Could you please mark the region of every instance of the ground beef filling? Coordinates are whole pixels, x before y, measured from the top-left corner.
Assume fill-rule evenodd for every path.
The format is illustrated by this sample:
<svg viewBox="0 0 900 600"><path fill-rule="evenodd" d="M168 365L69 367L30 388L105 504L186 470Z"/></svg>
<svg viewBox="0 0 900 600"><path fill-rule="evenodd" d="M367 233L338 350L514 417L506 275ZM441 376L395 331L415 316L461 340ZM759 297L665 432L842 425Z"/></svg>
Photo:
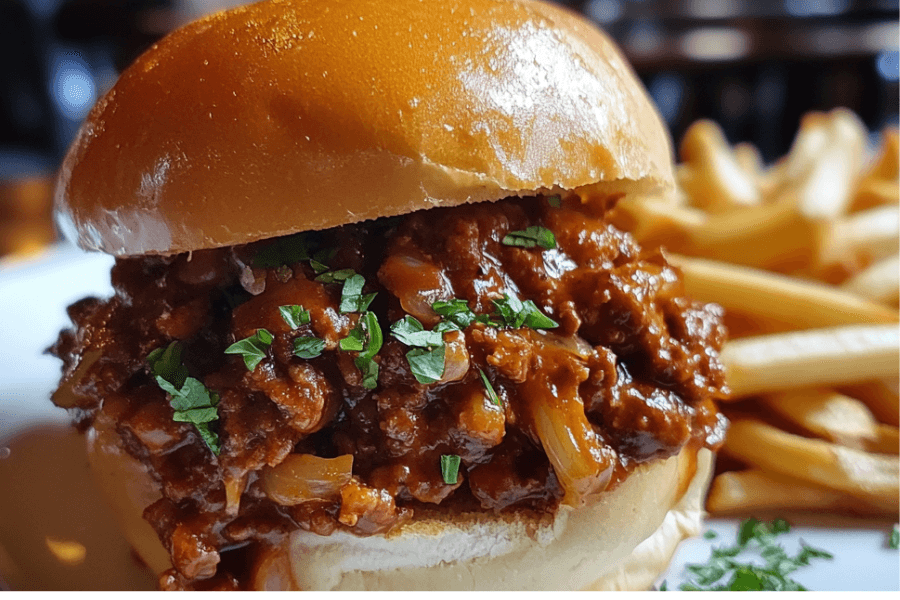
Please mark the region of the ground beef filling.
<svg viewBox="0 0 900 600"><path fill-rule="evenodd" d="M539 197L432 210L278 240L176 256L118 259L111 275L116 294L110 300L85 299L69 307L74 329L63 332L52 351L64 361L63 381L53 401L71 410L79 427L113 428L130 454L144 462L159 485L161 498L144 512L171 554L174 569L163 578L164 587L240 586L232 559L300 527L325 535L340 527L362 535L383 533L412 516L418 506L439 504L447 510L552 510L561 503L580 505L623 479L636 464L677 454L687 443L716 447L725 427L712 402L725 388L718 353L725 339L721 308L685 299L680 276L658 251L642 251L630 236L604 222L602 211L573 198ZM432 303L461 298L476 315L490 315L504 295L533 302L558 328L506 327L478 322L444 334L444 373L436 383L421 384L410 370L407 346L389 334L391 324L411 314L428 330L442 321ZM208 425L221 444L216 456L191 423L174 421L171 399L148 370L148 354L179 340L186 371L218 396L217 419ZM341 312L342 283L317 280L325 264L331 273L350 268L365 278L364 294L377 293L368 310L376 315L385 341L374 359L379 371L376 386L367 385L355 351L340 348L362 317L359 311ZM224 354L225 348L263 328L274 335L262 361L250 372L241 356ZM504 245L505 235L538 225L555 233L556 248ZM324 350L312 359L295 355L295 338L323 339ZM292 329L278 307L302 304L310 322ZM460 457L457 483L445 482L441 456ZM313 262L291 252L298 241L317 254Z"/></svg>

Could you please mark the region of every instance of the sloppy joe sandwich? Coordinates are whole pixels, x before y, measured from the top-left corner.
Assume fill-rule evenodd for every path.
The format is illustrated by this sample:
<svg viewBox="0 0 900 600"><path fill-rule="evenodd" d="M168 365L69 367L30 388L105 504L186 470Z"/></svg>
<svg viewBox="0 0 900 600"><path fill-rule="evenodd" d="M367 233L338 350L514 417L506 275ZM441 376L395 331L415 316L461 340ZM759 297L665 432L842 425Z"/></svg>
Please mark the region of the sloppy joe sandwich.
<svg viewBox="0 0 900 600"><path fill-rule="evenodd" d="M605 220L608 209L626 197L670 192L673 186L669 136L646 93L612 41L580 17L547 3L511 0L421 2L417 0L270 0L210 16L172 33L139 58L92 111L65 159L57 187L56 214L62 230L83 248L116 255L111 299L85 298L69 308L73 324L51 349L65 364L55 400L85 432L94 470L120 516L127 537L167 589L413 589L647 587L665 566L678 540L696 531L713 450L722 442L725 424L713 401L726 392L719 352L726 337L720 308L686 298L680 273L657 248L644 248Z"/></svg>

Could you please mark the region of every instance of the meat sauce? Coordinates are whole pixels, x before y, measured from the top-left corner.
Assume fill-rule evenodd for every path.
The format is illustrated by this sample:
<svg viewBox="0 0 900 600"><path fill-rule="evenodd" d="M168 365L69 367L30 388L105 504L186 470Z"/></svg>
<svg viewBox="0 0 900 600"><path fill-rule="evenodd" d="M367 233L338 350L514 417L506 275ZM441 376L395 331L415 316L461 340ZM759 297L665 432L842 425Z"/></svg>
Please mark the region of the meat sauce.
<svg viewBox="0 0 900 600"><path fill-rule="evenodd" d="M725 391L719 353L726 336L720 307L686 299L679 274L658 250L641 250L631 237L603 221L604 206L571 198L538 197L432 210L271 241L176 256L118 259L111 273L115 294L110 300L84 299L68 309L75 327L62 333L52 352L64 361L62 384L53 401L70 410L78 427L114 427L128 452L147 465L163 496L144 513L170 552L174 568L161 579L163 588L246 586L233 559L301 527L326 536L339 527L363 535L384 533L413 516L418 507L439 504L444 510L551 511L562 503L579 506L618 484L639 463L674 456L687 444L718 447L726 429L712 402ZM214 454L192 423L175 421L171 400L148 368L147 355L178 340L187 372L218 397L217 419L209 424L222 449ZM389 332L392 324L410 314L428 330L447 320L432 309L435 301L465 300L474 315L492 315L443 333L443 372L434 383L421 383L410 368L407 346ZM360 369L359 351L342 349L342 341L358 329L363 310L342 311L342 283L327 276L348 269L366 278L363 293L376 294L367 310L376 316L384 342L372 361L378 365L377 384ZM508 327L497 317L497 301L506 297L530 302L557 327ZM253 371L226 347L261 330L274 337ZM539 225L555 234L556 247L520 247L502 243L507 234ZM321 355L304 359L293 352L296 338L322 339ZM293 328L278 308L299 304L310 313L308 322ZM442 473L442 456L459 456L461 465L454 484ZM292 252L292 243L315 252L313 261Z"/></svg>

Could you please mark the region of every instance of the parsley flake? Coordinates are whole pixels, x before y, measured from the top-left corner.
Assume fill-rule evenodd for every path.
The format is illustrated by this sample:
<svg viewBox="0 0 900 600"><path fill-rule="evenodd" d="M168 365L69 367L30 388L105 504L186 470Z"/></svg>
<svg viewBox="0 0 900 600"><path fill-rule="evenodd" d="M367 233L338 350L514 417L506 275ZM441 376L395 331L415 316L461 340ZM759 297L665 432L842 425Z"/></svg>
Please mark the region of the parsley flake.
<svg viewBox="0 0 900 600"><path fill-rule="evenodd" d="M502 406L500 399L487 376L483 370L479 366L478 370L484 386L488 397L494 405Z"/></svg>
<svg viewBox="0 0 900 600"><path fill-rule="evenodd" d="M331 261L337 252L337 248L332 248L330 249L326 248L314 254L310 261L310 265L311 267L317 275L327 272L329 269L327 263Z"/></svg>
<svg viewBox="0 0 900 600"><path fill-rule="evenodd" d="M455 330L463 330L473 323L477 322L496 327L498 324L493 321L488 315L477 315L470 309L466 300L462 299L452 299L448 301L438 301L432 304L432 309L443 318L433 330L443 332Z"/></svg>
<svg viewBox="0 0 900 600"><path fill-rule="evenodd" d="M300 358L307 359L315 358L321 355L325 348L326 340L310 336L302 336L294 339L294 355Z"/></svg>
<svg viewBox="0 0 900 600"><path fill-rule="evenodd" d="M522 301L515 297L505 293L503 299L493 300L496 309L496 313L506 327L515 328L525 326L535 329L549 329L558 327L558 323L543 314L531 300Z"/></svg>
<svg viewBox="0 0 900 600"><path fill-rule="evenodd" d="M531 226L521 231L513 231L506 235L502 240L502 244L512 246L527 248L534 248L536 245L546 249L553 249L557 247L556 238L552 231L544 227L538 226Z"/></svg>
<svg viewBox="0 0 900 600"><path fill-rule="evenodd" d="M174 411L173 421L192 423L200 436L213 453L218 455L221 450L218 436L210 427L210 423L218 420L217 407L220 396L208 390L204 384L197 379L188 376L187 368L181 363L182 347L178 342L172 342L168 347L156 349L149 354L146 359L151 372L160 388L170 394L170 404Z"/></svg>
<svg viewBox="0 0 900 600"><path fill-rule="evenodd" d="M801 542L801 549L795 556L791 556L776 541L777 536L790 531L790 526L784 519L777 519L768 524L752 518L741 524L737 537L737 545L730 547L713 547L708 563L687 565L686 569L692 576L691 580L679 587L683 591L804 591L804 586L787 576L799 568L810 564L811 559L830 559L834 557L829 553L806 545ZM759 558L753 561L739 560L744 552L755 552ZM761 557L764 564L758 564Z"/></svg>
<svg viewBox="0 0 900 600"><path fill-rule="evenodd" d="M355 271L352 269L342 269L340 270L324 272L318 275L315 279L315 281L325 283L331 283L342 282L356 275Z"/></svg>
<svg viewBox="0 0 900 600"><path fill-rule="evenodd" d="M274 339L273 335L266 329L258 329L254 335L236 342L228 347L225 351L226 354L238 354L242 355L245 365L248 371L253 371L266 356L266 352L271 345Z"/></svg>
<svg viewBox="0 0 900 600"><path fill-rule="evenodd" d="M556 195L554 196L547 197L547 200L550 206L554 208L561 208L561 196Z"/></svg>
<svg viewBox="0 0 900 600"><path fill-rule="evenodd" d="M446 346L443 344L433 349L415 348L406 353L406 357L412 373L418 382L424 384L430 384L435 383L443 377L444 369Z"/></svg>
<svg viewBox="0 0 900 600"><path fill-rule="evenodd" d="M254 268L275 268L292 264L309 259L309 245L305 232L276 239L258 251L252 262Z"/></svg>
<svg viewBox="0 0 900 600"><path fill-rule="evenodd" d="M896 549L900 548L900 525L895 524L890 535L889 542L889 547L892 549Z"/></svg>
<svg viewBox="0 0 900 600"><path fill-rule="evenodd" d="M292 330L297 329L303 325L310 323L310 313L301 305L284 305L279 307L280 313L284 321Z"/></svg>
<svg viewBox="0 0 900 600"><path fill-rule="evenodd" d="M397 321L391 327L391 334L399 341L414 348L405 354L412 373L418 382L424 384L431 384L440 380L444 373L446 348L441 331L427 331L419 320L407 314L403 319Z"/></svg>
<svg viewBox="0 0 900 600"><path fill-rule="evenodd" d="M346 278L343 285L339 309L342 314L366 311L377 293L361 294L365 283L365 277L354 273L353 275Z"/></svg>
<svg viewBox="0 0 900 600"><path fill-rule="evenodd" d="M391 327L391 334L406 345L416 347L436 347L443 344L443 337L441 332L425 330L421 322L414 317L407 315L402 319L397 321Z"/></svg>
<svg viewBox="0 0 900 600"><path fill-rule="evenodd" d="M458 481L458 473L461 460L458 455L442 455L440 459L440 463L442 475L444 482L449 485L455 485Z"/></svg>
<svg viewBox="0 0 900 600"><path fill-rule="evenodd" d="M376 389L379 371L379 367L374 358L383 345L383 334L375 312L367 311L362 315L354 329L350 331L347 337L340 340L339 345L342 350L360 352L354 362L363 375L363 386L367 389Z"/></svg>

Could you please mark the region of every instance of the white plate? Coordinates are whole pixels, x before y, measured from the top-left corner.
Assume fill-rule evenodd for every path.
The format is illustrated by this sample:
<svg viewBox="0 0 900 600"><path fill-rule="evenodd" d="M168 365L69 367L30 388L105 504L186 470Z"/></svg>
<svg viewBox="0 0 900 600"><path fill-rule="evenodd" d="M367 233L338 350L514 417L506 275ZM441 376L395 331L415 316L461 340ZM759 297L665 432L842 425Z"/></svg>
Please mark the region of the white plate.
<svg viewBox="0 0 900 600"><path fill-rule="evenodd" d="M118 533L89 477L82 441L67 426L67 414L53 406L48 397L58 381L60 361L42 353L69 323L64 307L87 295L108 295L111 257L84 253L62 246L27 262L0 262L0 575L12 589L147 589L153 586L153 578L144 572ZM900 590L900 557L886 546L892 523L807 515L793 518L796 526L782 541L789 553L799 549L799 540L834 553L834 561L817 561L794 574L794 578L812 590ZM681 547L666 578L669 589L676 589L683 580L685 563L706 562L711 546L733 543L739 520L711 520L708 526L718 534L717 540L694 539Z"/></svg>

